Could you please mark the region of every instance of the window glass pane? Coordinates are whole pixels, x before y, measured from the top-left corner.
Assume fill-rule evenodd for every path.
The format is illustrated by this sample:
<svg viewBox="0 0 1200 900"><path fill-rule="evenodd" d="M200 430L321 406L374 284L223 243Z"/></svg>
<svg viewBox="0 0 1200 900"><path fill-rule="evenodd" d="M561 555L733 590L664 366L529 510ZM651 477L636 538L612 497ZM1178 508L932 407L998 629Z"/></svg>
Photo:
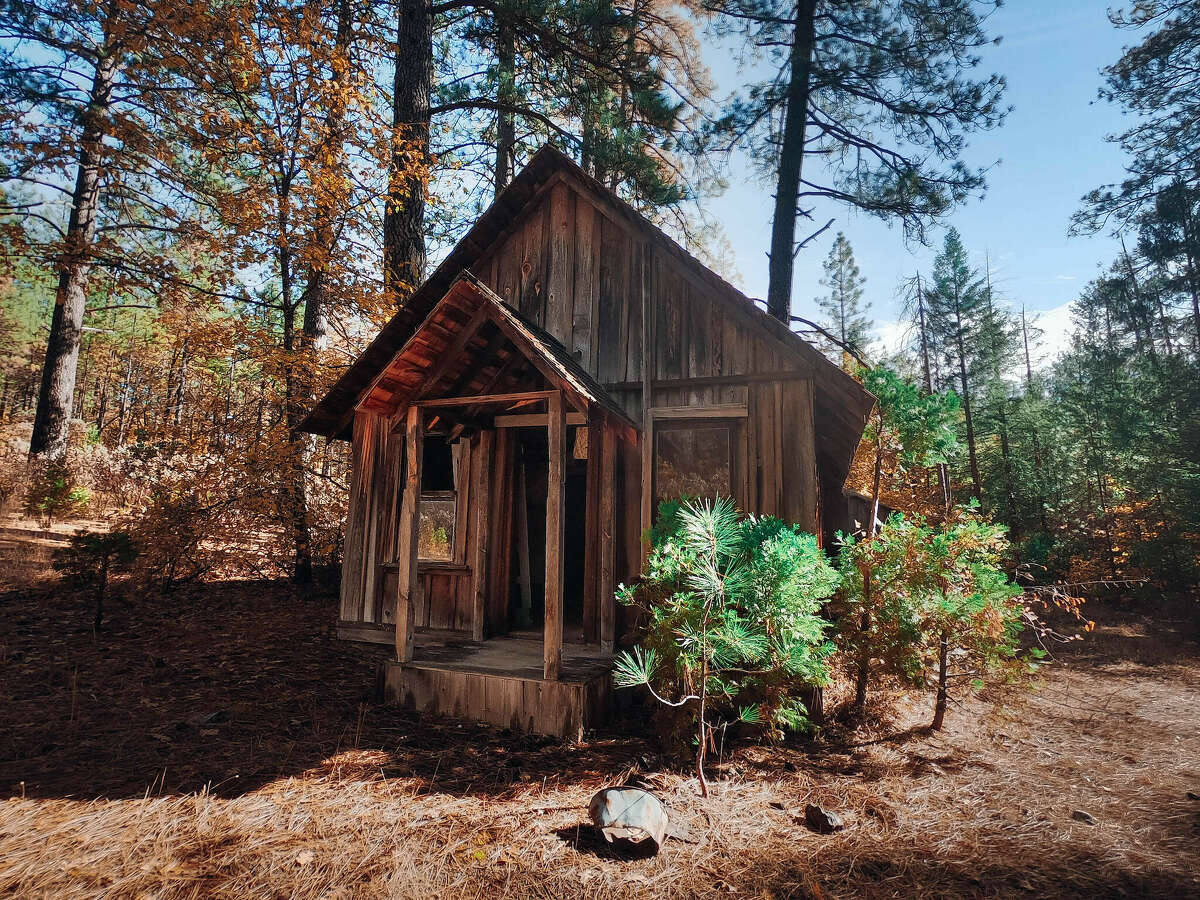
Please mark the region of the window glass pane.
<svg viewBox="0 0 1200 900"><path fill-rule="evenodd" d="M452 499L435 499L422 497L420 505L420 516L418 546L418 557L424 560L453 562L454 535L456 515L456 501Z"/></svg>
<svg viewBox="0 0 1200 900"><path fill-rule="evenodd" d="M709 498L718 496L731 497L731 439L729 426L695 426L662 428L656 431L656 453L655 474L656 500L675 499L682 495Z"/></svg>

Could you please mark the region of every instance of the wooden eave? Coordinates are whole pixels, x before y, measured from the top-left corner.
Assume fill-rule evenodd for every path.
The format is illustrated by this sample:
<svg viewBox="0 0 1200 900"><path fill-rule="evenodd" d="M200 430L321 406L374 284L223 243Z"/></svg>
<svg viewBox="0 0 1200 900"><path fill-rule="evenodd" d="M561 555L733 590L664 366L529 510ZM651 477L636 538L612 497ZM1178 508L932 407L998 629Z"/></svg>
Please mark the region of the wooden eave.
<svg viewBox="0 0 1200 900"><path fill-rule="evenodd" d="M559 342L515 310L469 272L462 273L392 359L365 390L357 407L389 415L408 404L489 395L514 387L503 377L521 371L524 361L555 390L561 390L572 407L585 415L597 410L627 431L637 431L636 424ZM468 401L457 405L470 412L475 409Z"/></svg>

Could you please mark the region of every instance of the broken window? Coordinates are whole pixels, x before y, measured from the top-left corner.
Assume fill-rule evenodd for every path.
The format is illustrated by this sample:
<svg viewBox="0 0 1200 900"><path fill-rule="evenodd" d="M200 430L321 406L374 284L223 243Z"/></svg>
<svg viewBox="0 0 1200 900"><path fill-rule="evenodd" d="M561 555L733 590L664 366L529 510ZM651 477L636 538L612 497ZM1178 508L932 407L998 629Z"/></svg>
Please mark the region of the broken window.
<svg viewBox="0 0 1200 900"><path fill-rule="evenodd" d="M457 517L457 495L455 481L454 448L443 436L428 436L425 441L423 457L418 548L418 558L425 561L454 562L455 528Z"/></svg>
<svg viewBox="0 0 1200 900"><path fill-rule="evenodd" d="M685 420L655 425L655 501L678 498L682 496L710 498L732 496L733 448L733 426L728 423L691 422Z"/></svg>

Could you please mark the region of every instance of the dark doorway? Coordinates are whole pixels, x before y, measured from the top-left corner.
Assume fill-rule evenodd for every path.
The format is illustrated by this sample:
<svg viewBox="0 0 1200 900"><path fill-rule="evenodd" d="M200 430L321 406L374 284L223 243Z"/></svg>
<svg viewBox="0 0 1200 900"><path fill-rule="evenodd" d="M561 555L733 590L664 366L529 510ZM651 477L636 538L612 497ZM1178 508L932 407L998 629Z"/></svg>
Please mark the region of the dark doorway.
<svg viewBox="0 0 1200 900"><path fill-rule="evenodd" d="M548 441L545 427L524 427L516 430L515 483L513 557L511 561L510 616L514 634L541 635L545 611L545 521L548 475ZM582 643L583 635L587 484L587 460L575 458L574 450L582 425L567 428L567 457L565 470L564 569L563 603L564 611L564 641Z"/></svg>

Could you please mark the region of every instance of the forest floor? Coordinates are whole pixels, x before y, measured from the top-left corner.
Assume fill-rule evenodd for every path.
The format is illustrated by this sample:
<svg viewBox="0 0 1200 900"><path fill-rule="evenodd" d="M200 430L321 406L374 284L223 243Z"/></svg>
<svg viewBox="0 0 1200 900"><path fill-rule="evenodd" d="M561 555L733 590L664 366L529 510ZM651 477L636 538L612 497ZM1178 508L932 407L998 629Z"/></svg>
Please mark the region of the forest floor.
<svg viewBox="0 0 1200 900"><path fill-rule="evenodd" d="M890 701L884 724L785 746L740 748L714 767L713 797L702 801L686 768L672 768L633 733L602 735L579 745L420 716L369 702L375 659L335 640L332 595L304 596L279 583L224 582L189 587L172 596L114 601L108 627L95 637L86 603L49 585L0 593L0 833L0 896L197 898L620 897L1200 897L1200 653L1195 616L1112 601L1088 611L1098 626L1084 641L1064 647L1028 691L969 699L951 709L945 732L928 733L928 698ZM615 853L584 824L590 794L638 772L666 800L675 833L655 858L629 859ZM847 817L847 829L824 837L803 827L803 806L814 801Z"/></svg>

